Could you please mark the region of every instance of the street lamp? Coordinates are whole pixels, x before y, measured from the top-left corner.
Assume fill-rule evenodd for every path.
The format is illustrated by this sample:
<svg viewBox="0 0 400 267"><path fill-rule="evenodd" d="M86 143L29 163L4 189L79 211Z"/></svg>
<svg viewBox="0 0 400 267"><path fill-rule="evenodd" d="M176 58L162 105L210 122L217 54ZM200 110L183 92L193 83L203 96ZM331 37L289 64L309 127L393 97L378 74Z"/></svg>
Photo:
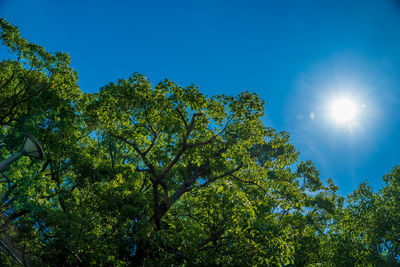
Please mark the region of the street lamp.
<svg viewBox="0 0 400 267"><path fill-rule="evenodd" d="M6 159L0 162L0 171L6 168L13 162L20 158L23 154L23 156L27 156L31 158L38 159L40 160L44 158L44 154L42 149L39 143L33 136L29 134L25 134L23 145L20 151Z"/></svg>
<svg viewBox="0 0 400 267"><path fill-rule="evenodd" d="M17 160L22 156L27 156L31 158L36 159L42 160L44 158L44 154L42 149L39 143L33 136L29 134L25 134L25 136L21 150L15 154L4 160L0 162L0 171L5 169L13 162ZM7 233L3 233L0 237L0 248L7 253L11 254L19 263L25 266L30 266L29 261L29 257L25 255L24 251L20 249L13 240Z"/></svg>

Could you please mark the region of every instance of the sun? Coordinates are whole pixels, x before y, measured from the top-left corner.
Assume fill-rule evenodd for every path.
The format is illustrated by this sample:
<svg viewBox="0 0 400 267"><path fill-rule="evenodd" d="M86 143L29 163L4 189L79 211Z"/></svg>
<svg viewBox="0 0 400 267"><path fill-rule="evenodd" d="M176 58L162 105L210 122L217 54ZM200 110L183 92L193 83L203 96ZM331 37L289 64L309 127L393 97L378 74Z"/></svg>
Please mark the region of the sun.
<svg viewBox="0 0 400 267"><path fill-rule="evenodd" d="M348 124L353 122L357 117L357 106L354 100L348 98L342 97L344 98L339 98L333 101L330 106L330 113L331 117L335 122L343 124Z"/></svg>

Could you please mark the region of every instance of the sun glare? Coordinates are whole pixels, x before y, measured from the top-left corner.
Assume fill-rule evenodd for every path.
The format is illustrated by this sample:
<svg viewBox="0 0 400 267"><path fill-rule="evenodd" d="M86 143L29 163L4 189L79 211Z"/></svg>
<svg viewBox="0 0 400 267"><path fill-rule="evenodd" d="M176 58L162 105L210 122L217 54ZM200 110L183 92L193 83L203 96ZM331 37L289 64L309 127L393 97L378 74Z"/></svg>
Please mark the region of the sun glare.
<svg viewBox="0 0 400 267"><path fill-rule="evenodd" d="M352 100L348 98L341 98L334 100L330 107L330 114L333 120L339 123L350 123L354 121L356 119L357 115L357 107L356 103Z"/></svg>

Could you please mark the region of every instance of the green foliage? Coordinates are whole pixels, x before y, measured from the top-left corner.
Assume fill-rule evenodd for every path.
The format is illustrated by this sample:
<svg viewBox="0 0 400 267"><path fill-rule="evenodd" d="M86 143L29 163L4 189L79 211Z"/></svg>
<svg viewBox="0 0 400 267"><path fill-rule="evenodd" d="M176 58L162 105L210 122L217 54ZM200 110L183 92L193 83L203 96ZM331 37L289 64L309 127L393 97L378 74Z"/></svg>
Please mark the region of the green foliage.
<svg viewBox="0 0 400 267"><path fill-rule="evenodd" d="M329 234L329 248L330 252L329 259L334 260L340 264L345 265L368 266L395 266L400 264L400 245L399 243L400 231L399 225L400 221L399 213L400 193L399 180L400 182L400 166L395 166L392 172L382 177L386 185L380 191L375 193L368 184L361 184L359 187L348 199L349 205L339 213L333 226Z"/></svg>
<svg viewBox="0 0 400 267"><path fill-rule="evenodd" d="M82 94L77 85L77 73L69 66L70 60L66 53L48 53L45 49L22 38L17 28L0 19L1 42L11 53L11 59L0 61L0 157L5 158L18 149L25 131L33 134L43 145L46 156L45 162L33 162L24 157L1 174L0 187L0 240L11 249L0 253L0 265L17 265L16 259L24 259L25 265L42 266L190 266L194 265L325 266L368 266L397 264L399 259L399 226L400 166L383 178L387 185L376 194L365 183L349 197L347 203L336 193L338 189L330 179L324 184L317 169L311 161L297 163L299 153L290 142L288 133L276 131L262 124L264 102L255 93L243 92L236 96L226 95L209 96L202 94L196 86L183 87L167 79L153 86L144 76L136 73L125 79L105 85L98 93Z"/></svg>

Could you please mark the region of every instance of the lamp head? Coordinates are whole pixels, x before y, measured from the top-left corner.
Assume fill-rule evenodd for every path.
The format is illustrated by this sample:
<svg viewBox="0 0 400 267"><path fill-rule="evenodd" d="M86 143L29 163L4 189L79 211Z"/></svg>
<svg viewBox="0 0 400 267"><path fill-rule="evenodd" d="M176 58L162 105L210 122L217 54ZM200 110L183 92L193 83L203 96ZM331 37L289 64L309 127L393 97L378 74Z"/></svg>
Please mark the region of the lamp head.
<svg viewBox="0 0 400 267"><path fill-rule="evenodd" d="M28 156L31 158L42 160L44 158L44 154L42 149L39 143L33 136L29 134L25 134L25 136L22 149L21 150L21 154L27 156Z"/></svg>

